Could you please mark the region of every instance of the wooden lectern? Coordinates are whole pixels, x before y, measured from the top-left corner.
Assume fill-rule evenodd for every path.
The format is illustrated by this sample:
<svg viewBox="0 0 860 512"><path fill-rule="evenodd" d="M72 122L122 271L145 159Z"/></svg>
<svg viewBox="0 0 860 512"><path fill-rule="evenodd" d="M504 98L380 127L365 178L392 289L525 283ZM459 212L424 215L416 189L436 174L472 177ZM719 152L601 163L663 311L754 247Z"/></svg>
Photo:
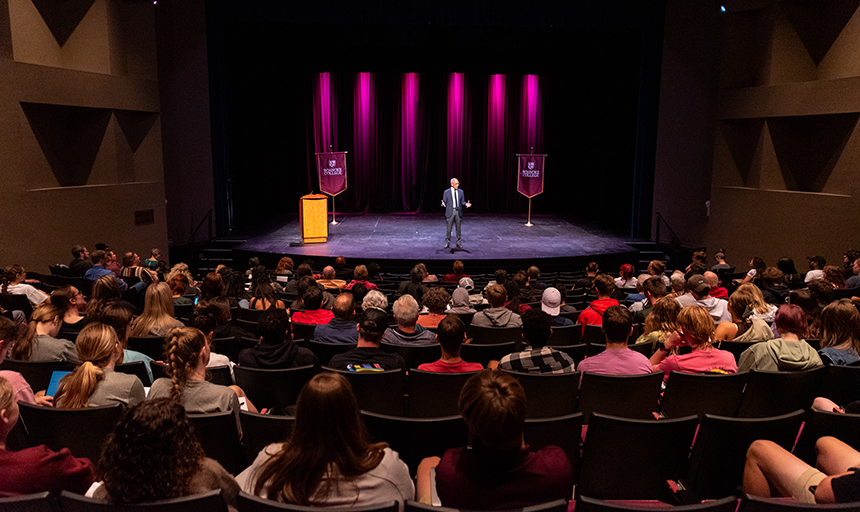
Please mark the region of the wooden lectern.
<svg viewBox="0 0 860 512"><path fill-rule="evenodd" d="M300 207L299 211L300 217L301 234L303 243L323 243L327 242L327 196L322 194L309 194L300 198Z"/></svg>

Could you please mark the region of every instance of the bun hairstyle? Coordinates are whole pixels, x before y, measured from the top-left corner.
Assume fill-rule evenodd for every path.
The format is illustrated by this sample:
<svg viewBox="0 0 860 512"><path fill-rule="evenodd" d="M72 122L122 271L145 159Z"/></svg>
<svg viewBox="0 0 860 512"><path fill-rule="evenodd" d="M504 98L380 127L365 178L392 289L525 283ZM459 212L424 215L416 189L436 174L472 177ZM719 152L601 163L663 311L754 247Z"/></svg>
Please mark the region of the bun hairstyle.
<svg viewBox="0 0 860 512"><path fill-rule="evenodd" d="M182 403L182 393L190 375L196 368L199 360L198 356L206 345L206 337L199 329L190 327L172 329L165 340L166 352L167 372L172 382L172 386L169 392L170 399Z"/></svg>
<svg viewBox="0 0 860 512"><path fill-rule="evenodd" d="M91 397L95 392L99 384L104 378L104 368L118 349L119 340L115 330L111 326L97 322L88 325L81 331L77 338L76 347L79 358L82 362L73 372L62 379L54 399L55 404L61 409L77 409L86 408Z"/></svg>
<svg viewBox="0 0 860 512"><path fill-rule="evenodd" d="M12 353L12 358L18 360L25 361L29 361L32 354L32 348L35 337L38 324L52 322L54 319L63 315L60 309L50 304L43 303L35 309L31 317L26 336L15 344Z"/></svg>

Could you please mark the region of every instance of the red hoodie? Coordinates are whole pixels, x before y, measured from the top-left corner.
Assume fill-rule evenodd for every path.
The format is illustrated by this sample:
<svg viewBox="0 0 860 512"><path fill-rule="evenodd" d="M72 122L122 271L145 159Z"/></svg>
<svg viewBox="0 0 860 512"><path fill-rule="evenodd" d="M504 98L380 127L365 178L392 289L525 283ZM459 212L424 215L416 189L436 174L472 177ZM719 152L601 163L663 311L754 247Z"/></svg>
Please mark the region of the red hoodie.
<svg viewBox="0 0 860 512"><path fill-rule="evenodd" d="M619 303L616 299L608 298L603 299L598 299L592 302L589 307L582 311L578 318L578 323L582 325L582 332L584 335L585 329L585 325L593 325L602 326L603 315L609 307L619 305Z"/></svg>

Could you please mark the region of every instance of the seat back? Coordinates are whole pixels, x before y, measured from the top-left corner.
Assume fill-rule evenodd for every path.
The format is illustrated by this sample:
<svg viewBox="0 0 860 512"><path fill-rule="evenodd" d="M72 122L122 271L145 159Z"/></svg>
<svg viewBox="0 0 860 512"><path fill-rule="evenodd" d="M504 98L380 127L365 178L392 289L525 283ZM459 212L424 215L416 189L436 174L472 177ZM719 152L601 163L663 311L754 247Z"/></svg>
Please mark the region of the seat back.
<svg viewBox="0 0 860 512"><path fill-rule="evenodd" d="M322 366L327 366L333 356L344 353L357 347L355 344L325 343L312 340L307 340L308 347L318 358Z"/></svg>
<svg viewBox="0 0 860 512"><path fill-rule="evenodd" d="M809 409L823 381L827 368L822 367L814 370L791 372L774 372L752 371L737 413L738 417L756 418L776 416L789 413L798 409Z"/></svg>
<svg viewBox="0 0 860 512"><path fill-rule="evenodd" d="M701 418L704 414L708 414L731 417L735 416L750 374L747 372L723 375L707 374L693 374L673 371L670 374L662 400L660 410L661 414L668 418L685 416L695 414Z"/></svg>
<svg viewBox="0 0 860 512"><path fill-rule="evenodd" d="M285 511L304 512L320 512L320 507L303 506L283 503L259 497L242 492L237 497L237 509L243 512L281 512ZM353 506L349 507L350 512L398 512L399 508L399 503L395 501L391 501L370 506L357 507Z"/></svg>
<svg viewBox="0 0 860 512"><path fill-rule="evenodd" d="M118 372L137 376L141 381L144 386L148 387L152 384L144 362L142 361L133 362L120 364L116 364L114 370Z"/></svg>
<svg viewBox="0 0 860 512"><path fill-rule="evenodd" d="M204 450L206 456L217 461L231 474L238 475L247 465L244 452L240 440L239 428L236 421L236 414L232 412L219 412L204 414L188 414L189 422L193 427Z"/></svg>
<svg viewBox="0 0 860 512"><path fill-rule="evenodd" d="M165 337L129 337L127 343L127 349L142 353L157 361L164 359L165 351Z"/></svg>
<svg viewBox="0 0 860 512"><path fill-rule="evenodd" d="M576 512L621 512L625 511L646 512L736 512L738 505L738 499L734 496L728 496L724 498L690 505L675 506L671 505L659 505L651 503L640 505L601 500L584 496L580 496L576 501Z"/></svg>
<svg viewBox="0 0 860 512"><path fill-rule="evenodd" d="M568 355L573 359L577 366L586 357L589 347L584 343L580 343L580 344L563 346L557 345L552 346L553 349L563 352Z"/></svg>
<svg viewBox="0 0 860 512"><path fill-rule="evenodd" d="M245 456L247 462L252 463L256 458L260 451L270 444L287 441L296 419L292 416L254 413L246 411L240 411L240 422L242 427Z"/></svg>
<svg viewBox="0 0 860 512"><path fill-rule="evenodd" d="M8 359L4 359L0 365L0 370L7 370L16 372L21 374L34 392L46 390L49 384L54 371L72 371L75 367L73 364L65 362L41 362L19 361Z"/></svg>
<svg viewBox="0 0 860 512"><path fill-rule="evenodd" d="M229 358L233 363L238 362L238 356L240 349L240 345L239 340L235 337L226 337L222 338L214 338L212 341L211 351L215 353L223 355Z"/></svg>
<svg viewBox="0 0 860 512"><path fill-rule="evenodd" d="M855 449L860 450L860 414L846 414L812 410L808 415L800 436L793 451L795 455L809 464L814 465L816 461L816 455L815 444L820 437L827 436L833 436L847 444Z"/></svg>
<svg viewBox="0 0 860 512"><path fill-rule="evenodd" d="M29 300L26 295L12 294L0 294L0 305L3 309L11 311L18 310L23 312L27 320L29 320L32 314L33 310Z"/></svg>
<svg viewBox="0 0 860 512"><path fill-rule="evenodd" d="M502 370L516 378L522 385L525 391L527 400L527 418L545 418L569 415L576 412L577 396L580 376L579 372L575 372L556 374L532 374Z"/></svg>
<svg viewBox="0 0 860 512"><path fill-rule="evenodd" d="M323 370L339 373L348 379L350 383L358 401L359 407L363 410L381 414L397 416L404 416L404 397L405 369L391 370L380 372L355 372L327 367Z"/></svg>
<svg viewBox="0 0 860 512"><path fill-rule="evenodd" d="M406 364L406 368L417 368L419 365L436 361L441 357L440 344L417 346L408 346L396 345L385 343L381 343L380 348L386 352L391 353L398 353L404 360Z"/></svg>
<svg viewBox="0 0 860 512"><path fill-rule="evenodd" d="M601 326L596 325L586 324L582 333L582 341L587 344L601 344L605 345L606 339ZM583 326L580 325L581 330Z"/></svg>
<svg viewBox="0 0 860 512"><path fill-rule="evenodd" d="M662 371L643 375L626 376L606 375L585 372L582 376L579 396L578 411L584 413L584 422L588 425L592 411L620 417L645 419L653 417L652 413L658 410L658 404L663 376Z"/></svg>
<svg viewBox="0 0 860 512"><path fill-rule="evenodd" d="M75 457L87 457L96 465L100 459L103 442L123 415L122 405L116 405L67 410L50 407L45 407L19 402L20 418L26 428L30 444L36 446L43 444L55 452L67 447Z"/></svg>
<svg viewBox="0 0 860 512"><path fill-rule="evenodd" d="M240 307L236 312L235 318L243 320L250 321L256 323L259 319L260 315L266 310L261 310L251 309Z"/></svg>
<svg viewBox="0 0 860 512"><path fill-rule="evenodd" d="M557 417L537 418L526 419L523 430L525 442L534 450L539 450L548 446L556 446L562 448L570 460L575 471L579 466L581 439L581 434L583 423L582 413L576 413Z"/></svg>
<svg viewBox="0 0 860 512"><path fill-rule="evenodd" d="M447 449L465 447L468 442L468 427L459 415L436 418L407 418L373 413L363 410L361 413L366 427L373 442L386 442L410 468L410 474L415 474L419 463L423 458L442 455Z"/></svg>
<svg viewBox="0 0 860 512"><path fill-rule="evenodd" d="M228 365L224 365L222 366L212 366L206 368L206 380L218 385L229 386L234 384L232 374Z"/></svg>
<svg viewBox="0 0 860 512"><path fill-rule="evenodd" d="M285 414L287 407L295 404L299 394L304 386L315 374L315 369L313 365L287 369L264 369L236 366L234 370L236 384L244 390L249 399L258 409L265 408L272 409L274 414Z"/></svg>
<svg viewBox="0 0 860 512"><path fill-rule="evenodd" d="M237 317L234 320L236 326L241 328L255 336L258 336L257 321L252 321ZM241 312L242 308L239 309Z"/></svg>
<svg viewBox="0 0 860 512"><path fill-rule="evenodd" d="M295 340L300 339L309 340L314 339L314 335L316 327L316 324L308 324L292 321L292 327L293 337Z"/></svg>
<svg viewBox="0 0 860 512"><path fill-rule="evenodd" d="M174 304L174 317L183 321L187 321L190 317L193 312L194 308L194 304Z"/></svg>
<svg viewBox="0 0 860 512"><path fill-rule="evenodd" d="M576 325L569 325L567 326L553 326L551 335L547 341L547 345L552 346L560 345L561 346L567 346L581 343L581 327L577 327Z"/></svg>
<svg viewBox="0 0 860 512"><path fill-rule="evenodd" d="M48 490L40 493L5 497L0 497L0 512L56 512L57 508L55 499Z"/></svg>
<svg viewBox="0 0 860 512"><path fill-rule="evenodd" d="M828 398L838 404L847 404L860 399L860 367L854 366L830 365L827 369L823 382L817 396L822 396Z"/></svg>
<svg viewBox="0 0 860 512"><path fill-rule="evenodd" d="M722 341L715 345L717 349L725 350L729 352L734 356L736 363L739 362L740 356L744 351L756 343L752 343L729 341Z"/></svg>
<svg viewBox="0 0 860 512"><path fill-rule="evenodd" d="M454 416L459 414L458 403L460 392L465 382L478 372L447 373L431 372L414 369L409 370L408 382L407 416L417 418L435 418L447 416Z"/></svg>
<svg viewBox="0 0 860 512"><path fill-rule="evenodd" d="M196 495L187 496L132 505L117 505L79 495L63 490L58 497L59 508L64 512L127 512L131 511L138 512L185 512L191 510L204 510L208 512L227 512L227 505L220 489Z"/></svg>
<svg viewBox="0 0 860 512"><path fill-rule="evenodd" d="M471 322L474 317L475 313L458 313L456 314L461 320L465 326L470 326Z"/></svg>
<svg viewBox="0 0 860 512"><path fill-rule="evenodd" d="M759 438L773 441L787 450L791 450L804 416L802 409L789 414L767 418L734 418L706 415L702 419L693 448L686 480L688 488L692 489L698 499L715 499L734 494L736 488L741 485L746 453L751 443Z"/></svg>
<svg viewBox="0 0 860 512"><path fill-rule="evenodd" d="M506 328L502 327L483 327L470 324L468 327L468 337L472 339L471 344L498 344L508 342L515 342L518 348L522 342L522 329L519 327Z"/></svg>
<svg viewBox="0 0 860 512"><path fill-rule="evenodd" d="M583 495L601 499L663 499L666 492L666 480L676 480L681 476L698 421L696 416L675 419L655 420L626 419L605 415L595 412L591 416L584 444L580 475L576 490L577 496Z"/></svg>
<svg viewBox="0 0 860 512"><path fill-rule="evenodd" d="M471 343L462 345L460 355L463 360L469 362L476 362L481 364L486 368L491 360L499 361L506 355L513 353L516 349L516 343L512 341L507 342L494 344L475 344Z"/></svg>
<svg viewBox="0 0 860 512"><path fill-rule="evenodd" d="M567 512L570 500L563 499L559 499L553 501L525 507L512 509L504 509L508 512ZM404 512L460 512L461 509L423 504L410 500L406 500Z"/></svg>

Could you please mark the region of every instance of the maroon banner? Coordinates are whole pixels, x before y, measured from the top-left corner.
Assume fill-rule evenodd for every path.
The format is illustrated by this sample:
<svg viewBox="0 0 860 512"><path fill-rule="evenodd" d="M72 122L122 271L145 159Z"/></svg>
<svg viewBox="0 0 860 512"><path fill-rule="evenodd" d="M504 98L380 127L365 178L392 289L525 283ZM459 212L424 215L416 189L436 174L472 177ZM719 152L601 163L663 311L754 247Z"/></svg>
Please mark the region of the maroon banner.
<svg viewBox="0 0 860 512"><path fill-rule="evenodd" d="M518 157L518 171L517 188L518 192L529 198L531 198L542 193L543 191L545 163L545 155L531 154L521 154L516 156Z"/></svg>
<svg viewBox="0 0 860 512"><path fill-rule="evenodd" d="M328 195L335 196L341 193L347 189L346 160L346 152L325 152L321 153L316 153L317 161L317 169L320 186L320 190Z"/></svg>

